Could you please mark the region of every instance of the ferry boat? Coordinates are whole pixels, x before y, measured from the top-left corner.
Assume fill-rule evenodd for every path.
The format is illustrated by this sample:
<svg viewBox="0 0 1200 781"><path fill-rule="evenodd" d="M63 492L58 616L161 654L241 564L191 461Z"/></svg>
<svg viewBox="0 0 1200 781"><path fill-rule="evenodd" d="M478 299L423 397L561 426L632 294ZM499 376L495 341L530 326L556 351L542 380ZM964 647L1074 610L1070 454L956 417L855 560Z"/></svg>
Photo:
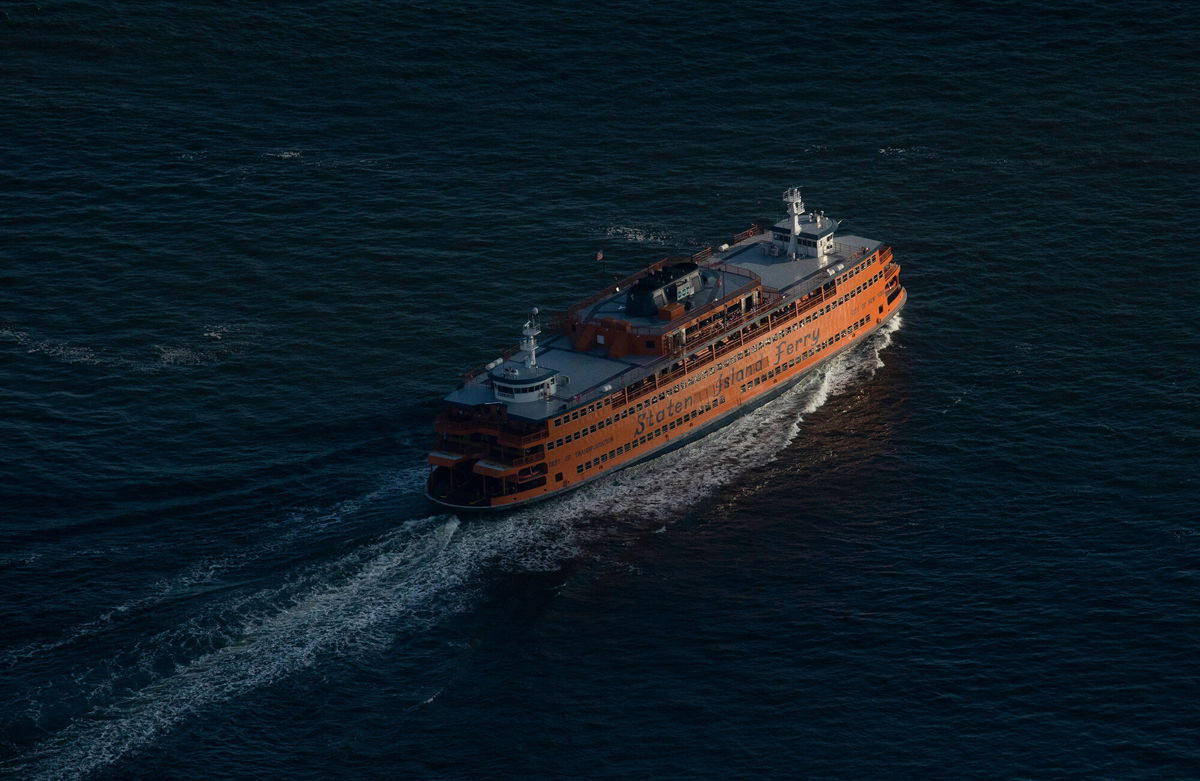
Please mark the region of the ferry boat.
<svg viewBox="0 0 1200 781"><path fill-rule="evenodd" d="M716 248L708 247L688 257L667 257L574 305L567 312L545 317L535 307L523 327L521 343L465 377L438 416L425 495L434 502L461 511L503 510L555 496L691 441L778 394L815 367L855 345L897 313L907 300L891 248L878 240L836 233L840 222L806 208L798 187L783 193L787 215L774 224L756 224Z"/></svg>

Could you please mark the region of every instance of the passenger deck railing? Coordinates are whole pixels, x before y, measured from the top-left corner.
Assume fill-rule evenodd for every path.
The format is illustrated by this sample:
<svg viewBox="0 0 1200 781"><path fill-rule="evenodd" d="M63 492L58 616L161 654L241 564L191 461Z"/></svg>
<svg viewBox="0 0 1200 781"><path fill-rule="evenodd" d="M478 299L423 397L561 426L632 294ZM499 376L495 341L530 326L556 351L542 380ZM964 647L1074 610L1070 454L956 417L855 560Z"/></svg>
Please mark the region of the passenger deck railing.
<svg viewBox="0 0 1200 781"><path fill-rule="evenodd" d="M628 289L640 279L672 263L686 262L689 258L678 256L671 256L655 262L648 266L616 283L616 287L620 289ZM608 287L586 298L582 301L568 309L566 315L568 319L573 320L576 314L594 305L614 293L612 287ZM694 254L691 259L695 259Z"/></svg>
<svg viewBox="0 0 1200 781"><path fill-rule="evenodd" d="M729 243L731 247L750 237L764 233L765 231L763 226L755 224L748 229L734 236Z"/></svg>
<svg viewBox="0 0 1200 781"><path fill-rule="evenodd" d="M864 257L870 253L869 247L858 245L851 245L835 241L833 245L835 252L843 255L852 260Z"/></svg>
<svg viewBox="0 0 1200 781"><path fill-rule="evenodd" d="M702 318L706 314L718 308L723 304L753 291L761 286L761 277L756 273L748 269L726 264L722 264L719 268L723 271L747 277L748 281L730 293L722 294L718 293L713 300L702 306L687 312L686 317L688 321L695 321ZM685 323L673 323L669 320L652 326L635 326L630 329L630 333L637 335L657 335L664 331L682 327L686 327ZM770 294L764 289L764 297Z"/></svg>
<svg viewBox="0 0 1200 781"><path fill-rule="evenodd" d="M627 289L640 279L670 264L689 261L699 263L711 257L715 251L713 246L709 245L687 257L681 256L669 256L653 263L617 283L616 288ZM606 289L590 296L568 310L567 315L570 319L577 313L590 307L612 294L612 289ZM762 233L764 229L760 226L756 225L734 236L729 243L734 245L752 236Z"/></svg>
<svg viewBox="0 0 1200 781"><path fill-rule="evenodd" d="M777 299L740 317L736 326L731 324L730 329L737 328L736 332L730 334L728 341L708 345L702 352L695 356L682 359L679 367L661 376L649 374L627 382L619 389L610 394L612 407L618 408L672 385L676 380L744 346L758 337L756 329L747 329L746 325L763 316L764 312L779 304ZM794 320L835 297L836 292L825 292L823 288L819 288L776 313L769 316L769 321L765 328L773 328ZM695 342L689 341L681 352L687 352L689 345L693 346L705 340L698 337ZM710 335L709 339L717 337Z"/></svg>

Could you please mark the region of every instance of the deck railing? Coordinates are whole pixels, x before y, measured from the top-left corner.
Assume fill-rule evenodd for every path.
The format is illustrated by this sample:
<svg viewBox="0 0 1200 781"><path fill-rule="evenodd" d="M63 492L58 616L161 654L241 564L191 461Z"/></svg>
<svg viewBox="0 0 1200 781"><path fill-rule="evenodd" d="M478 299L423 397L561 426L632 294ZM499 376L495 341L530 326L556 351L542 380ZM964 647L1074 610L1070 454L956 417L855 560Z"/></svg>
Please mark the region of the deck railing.
<svg viewBox="0 0 1200 781"><path fill-rule="evenodd" d="M686 262L689 258L678 256L671 256L655 262L648 266L616 283L616 287L622 289L628 289L640 279L670 264L681 262ZM568 309L566 315L568 319L573 319L576 314L592 306L610 295L614 292L610 286L592 295Z"/></svg>
<svg viewBox="0 0 1200 781"><path fill-rule="evenodd" d="M779 303L777 299L739 317L737 325L730 324L730 330L737 328L737 332L731 334L727 343L709 345L696 357L683 359L679 368L660 376L652 374L624 383L623 387L611 393L612 405L618 408L670 385L677 379L743 346L758 337L754 331L747 332L745 326L752 321L762 317L765 312ZM768 327L776 327L799 317L834 297L835 293L818 288L782 311L770 316ZM682 352L688 352L687 347L705 340L699 337L695 342L689 341Z"/></svg>
<svg viewBox="0 0 1200 781"><path fill-rule="evenodd" d="M753 291L761 286L761 279L759 275L751 270L723 263L719 268L724 271L747 277L748 281L731 293L720 295L705 305L687 312L687 320L693 322L727 302ZM631 328L630 333L637 335L656 335L663 332L668 322L651 326L640 326ZM686 327L684 323L677 323L674 328ZM764 296L769 294L764 290Z"/></svg>
<svg viewBox="0 0 1200 781"><path fill-rule="evenodd" d="M567 332L567 314L563 312L540 313L539 318L543 327L543 333ZM505 348L500 355L501 362L509 360L523 349L519 343ZM486 364L470 370L462 375L462 383L464 384L487 370Z"/></svg>
<svg viewBox="0 0 1200 781"><path fill-rule="evenodd" d="M653 263L617 283L616 288L627 289L639 280L651 273L671 264L690 261L698 263L711 257L714 252L714 247L709 245L687 257L679 256L669 256ZM597 303L612 293L612 289L606 288L571 307L567 313L569 317ZM763 232L763 227L755 225L733 237L729 243L732 245Z"/></svg>
<svg viewBox="0 0 1200 781"><path fill-rule="evenodd" d="M765 232L763 226L755 224L748 229L734 236L729 243L732 246L737 244L744 240L753 236L761 234Z"/></svg>
<svg viewBox="0 0 1200 781"><path fill-rule="evenodd" d="M852 245L834 241L833 244L834 251L852 260L867 256L870 252L868 247L859 245Z"/></svg>

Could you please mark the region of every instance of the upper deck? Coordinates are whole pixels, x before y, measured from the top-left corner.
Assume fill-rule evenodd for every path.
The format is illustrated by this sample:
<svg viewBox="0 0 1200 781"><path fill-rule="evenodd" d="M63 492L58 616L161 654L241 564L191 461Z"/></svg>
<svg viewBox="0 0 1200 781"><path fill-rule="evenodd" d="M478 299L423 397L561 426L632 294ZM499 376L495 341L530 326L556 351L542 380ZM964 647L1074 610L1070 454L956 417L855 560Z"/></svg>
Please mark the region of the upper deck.
<svg viewBox="0 0 1200 781"><path fill-rule="evenodd" d="M468 378L462 387L445 397L448 403L462 407L504 403L507 416L537 423L630 385L669 365L686 345L689 350L722 337L725 325L738 322L750 313L771 309L806 296L830 282L837 274L882 247L880 241L853 235L834 236L839 223L816 213L804 213L800 211L770 227L750 229L716 250L706 249L688 258L668 258L594 295L569 310L562 323L563 331L536 343L536 322L527 323L525 343ZM536 377L537 384L521 385L520 377Z"/></svg>
<svg viewBox="0 0 1200 781"><path fill-rule="evenodd" d="M764 285L785 294L797 293L801 295L805 294L841 269L878 249L883 242L852 235L845 235L832 242L832 251L823 259L816 257L801 257L795 260L789 259L785 252L777 252L779 245L765 236L754 237L713 256L725 262L733 263L758 275Z"/></svg>
<svg viewBox="0 0 1200 781"><path fill-rule="evenodd" d="M780 232L788 230L788 220L782 220L770 229L752 229L741 235L738 240L717 250L705 250L685 260L698 260L699 271L705 282L704 287L688 299L687 315L705 310L749 291L758 283L769 292L777 292L788 298L805 295L852 262L877 250L883 242L854 235L833 236L838 223L822 217L828 239L824 255L789 255L786 240L779 240ZM605 318L619 319L644 332L666 332L680 327L674 318L666 321L657 316L633 315L626 311L628 288L652 270L681 259L667 259L594 296L571 310L581 322L599 322Z"/></svg>
<svg viewBox="0 0 1200 781"><path fill-rule="evenodd" d="M688 298L688 306L684 311L689 312L708 308L728 299L739 291L751 289L758 280L757 276L744 269L709 263L704 263L697 269L702 279L703 286ZM662 333L678 327L677 323L665 321L656 313L652 315L639 315L627 311L627 291L618 284L618 290L579 311L580 322L598 322L605 318L613 318L630 323L632 327L642 332Z"/></svg>

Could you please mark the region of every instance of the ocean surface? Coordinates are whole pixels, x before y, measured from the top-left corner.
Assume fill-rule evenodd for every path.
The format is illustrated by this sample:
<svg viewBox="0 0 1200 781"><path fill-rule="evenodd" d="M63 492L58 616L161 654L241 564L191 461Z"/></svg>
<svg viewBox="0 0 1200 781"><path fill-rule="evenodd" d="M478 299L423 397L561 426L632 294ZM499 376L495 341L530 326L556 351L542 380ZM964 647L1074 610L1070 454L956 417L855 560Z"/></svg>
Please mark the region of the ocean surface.
<svg viewBox="0 0 1200 781"><path fill-rule="evenodd" d="M1200 779L1200 268L1195 216L1200 205L1200 13L1184 2L778 3L274 3L14 0L0 8L0 777L19 779L631 779ZM850 231L892 244L910 297L900 318L766 407L692 446L553 501L486 521L444 514L421 497L433 417L461 374L516 342L527 308L562 309L612 278L666 255L725 240L757 219L782 217L781 191L793 185Z"/></svg>

